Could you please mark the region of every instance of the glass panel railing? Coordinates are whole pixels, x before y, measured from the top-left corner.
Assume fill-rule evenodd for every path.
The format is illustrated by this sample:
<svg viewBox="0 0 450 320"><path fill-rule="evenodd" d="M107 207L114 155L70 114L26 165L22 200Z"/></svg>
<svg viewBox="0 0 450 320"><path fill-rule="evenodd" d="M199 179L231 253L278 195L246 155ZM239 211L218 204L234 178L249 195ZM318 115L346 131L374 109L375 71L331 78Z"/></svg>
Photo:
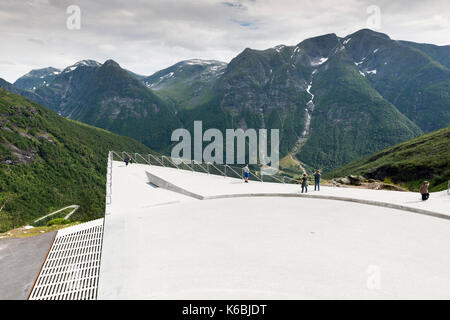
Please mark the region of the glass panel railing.
<svg viewBox="0 0 450 320"><path fill-rule="evenodd" d="M176 161L167 156L159 156L151 154L143 155L136 153L110 151L109 156L112 161L123 161L128 157L135 163L151 165L177 169L203 173L208 174L223 176L239 179L243 179L243 166L237 165L231 165L211 163L200 163L188 160ZM291 177L275 174L271 175L267 174L261 174L261 170L259 166L253 165L249 166L250 172L249 180L267 182L289 184L299 184L300 181Z"/></svg>

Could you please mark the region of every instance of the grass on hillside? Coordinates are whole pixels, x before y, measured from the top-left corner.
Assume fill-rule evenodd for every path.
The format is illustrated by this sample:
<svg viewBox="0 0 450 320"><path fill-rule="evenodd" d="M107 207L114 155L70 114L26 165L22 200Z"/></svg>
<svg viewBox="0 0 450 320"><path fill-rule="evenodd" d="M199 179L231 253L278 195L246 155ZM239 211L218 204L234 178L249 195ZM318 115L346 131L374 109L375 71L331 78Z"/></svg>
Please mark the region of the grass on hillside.
<svg viewBox="0 0 450 320"><path fill-rule="evenodd" d="M360 174L380 180L387 180L399 185L403 186L412 191L417 191L424 180L430 181L430 191L437 191L446 190L448 182L450 179L450 126L448 127L419 137L405 142L354 162L328 173L326 177L339 177L351 174Z"/></svg>
<svg viewBox="0 0 450 320"><path fill-rule="evenodd" d="M0 239L17 238L24 238L36 236L45 233L56 231L79 224L79 222L71 222L71 223L63 225L59 225L45 226L35 227L31 229L27 229L22 227L21 228L17 228L4 233L0 233Z"/></svg>

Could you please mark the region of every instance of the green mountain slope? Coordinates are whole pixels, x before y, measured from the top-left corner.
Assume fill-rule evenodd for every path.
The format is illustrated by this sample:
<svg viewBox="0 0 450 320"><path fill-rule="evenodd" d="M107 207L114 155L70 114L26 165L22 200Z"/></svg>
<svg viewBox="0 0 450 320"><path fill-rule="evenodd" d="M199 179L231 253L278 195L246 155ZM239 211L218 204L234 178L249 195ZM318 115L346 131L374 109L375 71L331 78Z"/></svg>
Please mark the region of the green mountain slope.
<svg viewBox="0 0 450 320"><path fill-rule="evenodd" d="M433 45L433 44L418 43L407 41L399 41L401 44L415 48L428 55L432 59L438 62L442 65L449 69L450 69L450 45L442 46Z"/></svg>
<svg viewBox="0 0 450 320"><path fill-rule="evenodd" d="M313 164L318 168L325 170L339 166L366 155L420 135L421 131L414 123L401 113L390 103L382 97L358 71L352 60L348 57L342 47L338 45L335 52L330 55L328 61L319 68L312 81L312 91L315 95L315 107L311 123L311 135L297 156L302 161L308 164Z"/></svg>
<svg viewBox="0 0 450 320"><path fill-rule="evenodd" d="M42 98L31 91L19 88L12 84L1 78L0 79L0 88L15 93L31 100L39 104L42 104L46 102Z"/></svg>
<svg viewBox="0 0 450 320"><path fill-rule="evenodd" d="M258 50L246 49L230 62L225 72L218 80L214 88L215 96L207 103L203 104L194 110L187 110L179 114L188 128L192 119L203 120L206 127L212 122L220 128L226 124L236 128L281 128L280 154L283 156L294 150L298 151L297 158L308 165L326 170L337 167L373 152L420 135L422 131L393 105L377 92L366 78L358 72L353 60L346 50L341 39L334 34L328 34L323 36L307 39L294 47L280 46L262 51ZM310 127L306 117L311 117Z"/></svg>
<svg viewBox="0 0 450 320"><path fill-rule="evenodd" d="M103 216L104 212L107 156L109 150L127 150L144 153L151 152L148 148L134 140L64 118L16 94L0 89L0 209L0 232L31 222L35 218L67 205L77 204L81 207L74 218L78 220L87 220Z"/></svg>
<svg viewBox="0 0 450 320"><path fill-rule="evenodd" d="M245 128L281 128L281 146L280 151L283 156L290 152L297 153L297 158L307 165L327 170L335 168L373 152L450 124L450 72L446 67L448 46L436 46L391 40L388 35L364 29L342 38L329 34L304 40L296 46L279 46L265 50L246 49L229 63L223 75L218 78L213 88L214 96L191 108L196 110L185 110L178 115L188 128L193 119L211 122L221 127L226 125ZM182 99L183 93L177 92L177 99ZM310 128L307 120L311 117Z"/></svg>
<svg viewBox="0 0 450 320"><path fill-rule="evenodd" d="M449 52L448 47L417 44L391 40L388 36L367 29L363 29L344 38L345 50L373 87L387 100L396 106L398 110L419 126L425 132L430 132L448 126L450 122L450 70L442 64L447 64L444 54ZM439 59L434 61L432 57Z"/></svg>
<svg viewBox="0 0 450 320"><path fill-rule="evenodd" d="M450 178L450 126L432 133L430 133L389 148L370 156L351 163L341 168L335 170L326 175L328 177L340 177L352 174L361 174L368 178L383 180L387 178L395 183L404 185L411 190L417 191L423 181L428 179L431 183L431 190L436 191L445 190L447 187L447 182Z"/></svg>

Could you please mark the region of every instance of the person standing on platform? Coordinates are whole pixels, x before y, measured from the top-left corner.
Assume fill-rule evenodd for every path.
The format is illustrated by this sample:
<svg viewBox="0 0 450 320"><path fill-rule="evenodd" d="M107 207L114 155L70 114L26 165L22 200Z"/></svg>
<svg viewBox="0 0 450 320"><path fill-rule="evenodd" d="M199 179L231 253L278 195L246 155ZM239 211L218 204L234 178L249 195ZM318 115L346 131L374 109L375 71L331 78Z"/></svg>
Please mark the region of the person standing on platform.
<svg viewBox="0 0 450 320"><path fill-rule="evenodd" d="M419 192L421 193L422 199L424 201L428 200L430 195L429 194L429 189L428 191L429 186L429 182L428 181L424 181L424 182L420 188Z"/></svg>
<svg viewBox="0 0 450 320"><path fill-rule="evenodd" d="M301 193L307 193L308 191L308 181L306 173L304 173L302 178L301 183L302 190Z"/></svg>
<svg viewBox="0 0 450 320"><path fill-rule="evenodd" d="M244 175L244 179L245 183L248 183L250 172L248 165L247 163L243 169Z"/></svg>
<svg viewBox="0 0 450 320"><path fill-rule="evenodd" d="M320 181L321 177L320 170L317 170L314 175L314 190L315 192L317 188L317 191L320 191Z"/></svg>

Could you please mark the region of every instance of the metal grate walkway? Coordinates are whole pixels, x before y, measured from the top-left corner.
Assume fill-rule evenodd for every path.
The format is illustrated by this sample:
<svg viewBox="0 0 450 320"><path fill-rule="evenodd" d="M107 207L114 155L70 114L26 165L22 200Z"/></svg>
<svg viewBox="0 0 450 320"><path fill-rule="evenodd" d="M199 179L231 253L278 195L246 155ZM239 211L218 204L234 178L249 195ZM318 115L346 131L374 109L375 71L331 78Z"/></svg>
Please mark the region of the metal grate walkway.
<svg viewBox="0 0 450 320"><path fill-rule="evenodd" d="M51 249L40 273L29 297L30 300L95 300L97 296L103 234L104 219L102 218L58 231Z"/></svg>

